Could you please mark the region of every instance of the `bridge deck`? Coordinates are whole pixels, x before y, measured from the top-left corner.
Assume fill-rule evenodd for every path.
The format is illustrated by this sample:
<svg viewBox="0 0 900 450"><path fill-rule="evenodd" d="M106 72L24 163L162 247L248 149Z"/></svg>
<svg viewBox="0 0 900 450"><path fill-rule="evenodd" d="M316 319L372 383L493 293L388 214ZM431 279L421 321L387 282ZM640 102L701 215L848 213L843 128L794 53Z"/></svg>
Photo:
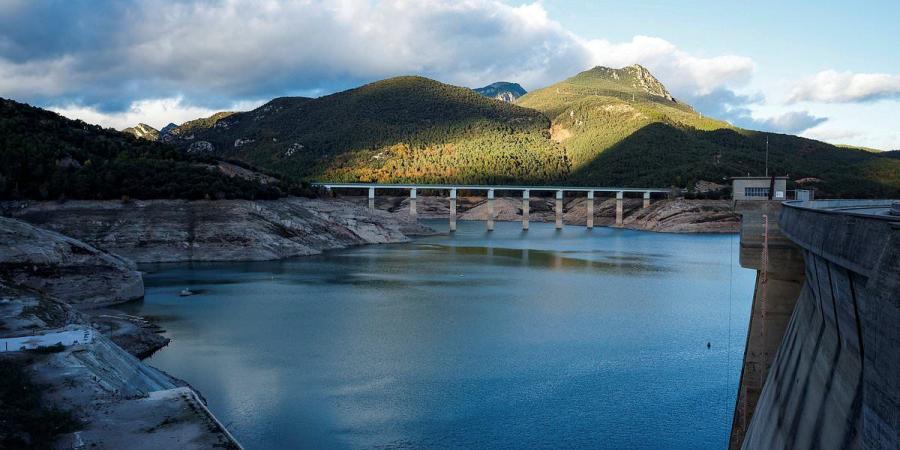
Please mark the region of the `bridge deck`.
<svg viewBox="0 0 900 450"><path fill-rule="evenodd" d="M353 183L341 183L315 182L311 186L332 189L336 188L383 189L406 189L437 190L493 190L516 191L558 191L581 192L633 192L668 193L671 189L661 188L640 188L606 187L564 186L534 186L512 185L474 185L452 184L417 184L413 183L407 184Z"/></svg>

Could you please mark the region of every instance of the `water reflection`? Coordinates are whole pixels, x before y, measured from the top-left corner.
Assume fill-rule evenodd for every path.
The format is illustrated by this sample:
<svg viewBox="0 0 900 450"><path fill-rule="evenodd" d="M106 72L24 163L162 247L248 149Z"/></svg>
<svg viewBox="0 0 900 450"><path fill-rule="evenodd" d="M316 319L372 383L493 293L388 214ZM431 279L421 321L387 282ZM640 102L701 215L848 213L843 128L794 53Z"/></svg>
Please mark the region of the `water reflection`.
<svg viewBox="0 0 900 450"><path fill-rule="evenodd" d="M457 233L399 245L363 247L286 261L148 266L146 300L126 307L158 318L173 342L149 361L200 388L212 408L248 448L601 448L707 448L724 446L737 383L753 277L729 259L736 241L727 236L663 235L622 230L567 228L557 232L550 224L535 224L524 234L516 223L498 223L494 233L484 232L482 223L462 222ZM206 291L193 297L177 297L184 287Z"/></svg>
<svg viewBox="0 0 900 450"><path fill-rule="evenodd" d="M481 257L485 256L492 257L491 263L495 265L526 266L537 268L548 268L558 270L568 269L591 270L610 272L633 273L667 271L671 268L655 263L650 255L618 255L611 252L599 251L586 252L539 250L524 248L509 248L470 246L433 246L429 249L444 256L443 254ZM478 264L484 263L480 258L470 260ZM465 262L464 258L458 262Z"/></svg>

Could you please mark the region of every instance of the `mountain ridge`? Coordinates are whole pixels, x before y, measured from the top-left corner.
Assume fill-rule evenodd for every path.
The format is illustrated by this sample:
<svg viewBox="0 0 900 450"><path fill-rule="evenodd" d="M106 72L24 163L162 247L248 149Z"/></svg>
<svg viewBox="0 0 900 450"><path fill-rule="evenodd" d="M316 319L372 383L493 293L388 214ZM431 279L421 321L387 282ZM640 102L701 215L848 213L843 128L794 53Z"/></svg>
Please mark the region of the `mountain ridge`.
<svg viewBox="0 0 900 450"><path fill-rule="evenodd" d="M243 160L295 178L338 181L499 183L513 182L634 186L692 186L699 181L721 182L728 177L763 172L766 137L772 142L770 170L800 178L819 179L814 186L825 196L868 196L900 193L900 168L895 160L799 137L744 130L701 114L674 97L644 66L632 65L617 69L597 66L557 83L525 94L513 104L494 101L471 90L416 76L395 77L314 99L277 98L255 110L222 119L215 128L200 129L193 141L178 144L190 152L205 152ZM468 110L472 116L453 113Z"/></svg>
<svg viewBox="0 0 900 450"><path fill-rule="evenodd" d="M572 166L571 182L621 185L625 183L691 186L701 180L720 182L729 177L763 172L767 137L770 143L769 171L799 178L817 178L824 180L814 186L824 195L853 196L900 195L900 165L880 159L868 152L841 148L822 142L790 135L745 130L700 114L688 105L675 99L656 78L640 65L633 65L618 69L596 67L544 88L530 92L518 100L516 104L542 111L551 121L551 138L565 147ZM848 173L848 167L857 173Z"/></svg>
<svg viewBox="0 0 900 450"><path fill-rule="evenodd" d="M721 183L729 177L764 172L766 141L770 142L769 173L786 174L820 190L820 196L849 197L900 196L900 159L890 152L880 153L836 146L795 136L746 130L703 115L677 99L645 67L634 65L616 69L598 66L520 97L514 104L491 99L470 89L446 84L420 76L394 77L317 98L278 97L249 112L220 112L208 117L189 121L162 134L160 145L170 144L180 148L189 159L239 161L294 180L484 184L527 183L632 186L694 186L699 180ZM121 150L126 153L144 139L134 139ZM73 158L61 154L63 165ZM90 158L74 158L79 165Z"/></svg>

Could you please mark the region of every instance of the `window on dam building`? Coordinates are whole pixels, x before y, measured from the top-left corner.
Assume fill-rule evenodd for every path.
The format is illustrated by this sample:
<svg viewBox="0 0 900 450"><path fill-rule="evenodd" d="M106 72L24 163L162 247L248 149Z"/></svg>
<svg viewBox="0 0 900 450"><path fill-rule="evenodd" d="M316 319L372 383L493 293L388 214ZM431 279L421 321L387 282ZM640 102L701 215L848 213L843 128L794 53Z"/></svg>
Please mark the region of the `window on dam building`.
<svg viewBox="0 0 900 450"><path fill-rule="evenodd" d="M768 197L769 193L769 187L745 187L745 191L744 193L745 197Z"/></svg>

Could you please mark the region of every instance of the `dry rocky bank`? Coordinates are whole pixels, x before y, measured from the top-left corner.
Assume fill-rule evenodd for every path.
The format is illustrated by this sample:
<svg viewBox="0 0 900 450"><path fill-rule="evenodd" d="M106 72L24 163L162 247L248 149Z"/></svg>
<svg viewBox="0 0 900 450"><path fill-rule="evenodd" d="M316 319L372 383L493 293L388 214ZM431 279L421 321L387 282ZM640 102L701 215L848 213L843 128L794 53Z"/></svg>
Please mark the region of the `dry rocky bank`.
<svg viewBox="0 0 900 450"><path fill-rule="evenodd" d="M140 317L131 316L106 306L143 298L143 281L133 262L263 260L313 254L354 245L408 241L410 235L432 233L403 214L368 210L343 201L291 198L274 201L133 201L7 202L0 205L0 312L0 339L27 337L31 340L50 333L84 336L83 341L52 352L0 352L0 363L25 364L34 381L46 387L42 390L43 404L70 411L82 424L81 430L61 437L59 446L85 448L232 448L240 446L206 408L204 400L185 383L139 361L169 342L155 325Z"/></svg>
<svg viewBox="0 0 900 450"><path fill-rule="evenodd" d="M130 201L7 202L1 205L3 215L20 219L30 223L83 241L95 247L138 262L223 261L245 261L270 260L317 254L323 251L357 245L409 241L409 236L432 233L430 229L418 224L406 215L367 209L348 201L298 198L264 201L234 200L202 201L168 200Z"/></svg>
<svg viewBox="0 0 900 450"><path fill-rule="evenodd" d="M648 208L643 208L643 200L625 198L623 202L623 228L648 231L680 233L735 233L739 230L740 218L735 214L730 200L696 200L674 199L653 200ZM449 201L447 197L418 196L416 207L419 218L447 218L449 214ZM459 220L486 220L489 214L485 197L459 197L457 207ZM497 197L494 203L494 218L500 221L522 221L522 200L518 197ZM586 197L565 198L563 208L563 222L568 225L586 225L587 214ZM555 222L555 198L532 197L529 203L529 220L536 222ZM615 215L616 201L612 198L596 198L594 209L594 226L615 226ZM409 198L397 196L376 197L376 209L399 213L407 213L409 209ZM348 201L361 206L368 202L365 197L345 197Z"/></svg>

